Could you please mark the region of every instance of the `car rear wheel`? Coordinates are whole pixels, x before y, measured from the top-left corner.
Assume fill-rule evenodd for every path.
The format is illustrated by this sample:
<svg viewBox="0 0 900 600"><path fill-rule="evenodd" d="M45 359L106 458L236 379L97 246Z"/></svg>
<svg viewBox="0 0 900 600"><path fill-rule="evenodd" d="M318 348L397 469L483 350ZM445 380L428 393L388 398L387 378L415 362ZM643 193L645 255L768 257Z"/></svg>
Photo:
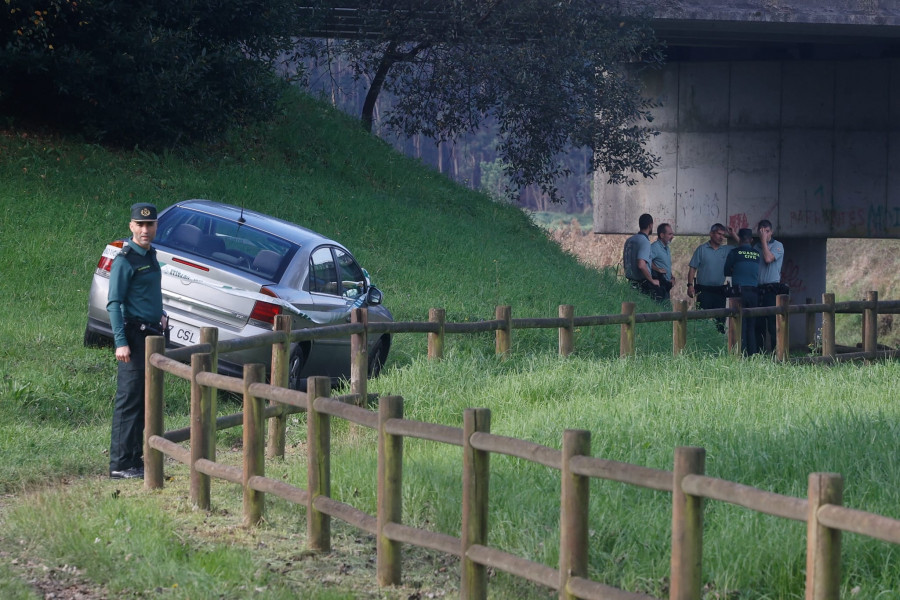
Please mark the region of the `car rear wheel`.
<svg viewBox="0 0 900 600"><path fill-rule="evenodd" d="M106 347L111 347L112 343L108 338L92 330L87 325L84 334L83 343L85 347L101 348Z"/></svg>

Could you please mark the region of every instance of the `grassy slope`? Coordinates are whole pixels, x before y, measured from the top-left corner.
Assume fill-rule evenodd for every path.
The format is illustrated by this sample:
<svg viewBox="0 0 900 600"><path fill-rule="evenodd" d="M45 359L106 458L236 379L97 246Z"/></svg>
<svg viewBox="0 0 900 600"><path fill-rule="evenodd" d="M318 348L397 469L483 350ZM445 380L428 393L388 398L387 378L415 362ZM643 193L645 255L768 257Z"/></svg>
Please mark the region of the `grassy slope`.
<svg viewBox="0 0 900 600"><path fill-rule="evenodd" d="M648 300L623 289L610 274L582 267L552 243L519 211L467 191L409 159L390 151L388 145L362 133L354 121L306 98L260 130L244 132L227 143L186 154L112 151L71 141L10 134L0 138L0 262L0 292L6 304L0 339L0 390L7 401L0 404L0 411L41 419L97 428L97 439L104 437L106 406L115 386L112 356L80 348L88 286L101 249L108 240L126 235L127 206L136 201L150 201L162 208L180 199L201 197L242 205L307 225L347 244L385 292L385 301L399 320L427 320L429 307L445 307L449 321L492 319L496 304L512 304L514 316L555 316L558 303L574 303L578 315L618 312L623 298L636 299L641 310L652 310ZM102 471L104 445L98 441L67 455L55 455L47 468L34 472L42 450L60 443L79 445L68 427L45 432L26 421L16 433L37 449L0 468L0 487L62 473ZM613 357L618 348L616 328L592 329L579 335L579 351ZM399 336L388 364L403 365L422 351L423 337ZM555 332L527 332L515 336L515 343L534 348L555 345ZM670 342L652 333L665 327L643 327L637 342L646 351L665 349Z"/></svg>
<svg viewBox="0 0 900 600"><path fill-rule="evenodd" d="M616 313L624 299L638 301L641 312L655 309L605 271L586 269L552 243L518 211L462 189L358 131L356 124L313 101L303 100L263 130L246 132L225 144L184 154L117 153L70 141L8 135L0 140L0 298L0 490L15 491L46 481L105 472L114 366L110 352L80 348L87 289L99 250L109 238L124 235L128 204L141 200L164 206L181 198L204 197L247 206L304 224L346 243L370 272L399 320L425 320L429 307L445 307L452 321L492 319L495 304L512 304L514 316L555 316L558 303L574 303L577 314ZM618 354L618 327L579 331L576 357L566 362L554 357L555 332L515 332L513 359L501 363L493 359L491 336L450 340L448 360L436 366L423 360L424 337L399 335L385 375L372 389L405 397L410 418L458 425L465 406L485 406L494 410L494 431L558 446L562 428L580 427L593 430L595 455L668 469L675 445L705 445L711 474L802 497L808 471L839 470L848 478L847 505L887 513L899 503L900 469L879 457L892 455L898 411L882 404L897 376L897 366L789 369L761 360L739 363L717 355L668 360L671 326L639 326L639 360L601 360ZM184 508L185 470L171 467L175 481L162 496L125 492L131 507L118 507L119 485L101 478L31 497L13 509L8 529L51 560L76 564L114 591L167 588L173 597L241 597L240 581L214 574L227 569L249 578L247 545L279 547L303 530L302 515L273 501L267 530L235 539L221 533L238 519L240 491L227 486L214 492L218 511L207 519ZM718 591L743 590L744 597L795 597L802 588L802 528L786 526L770 531L771 520L719 505L709 509L706 576ZM667 496L597 484L592 525L593 575L610 583L662 595L667 564ZM492 538L500 547L554 563L555 478L544 468L527 468L498 456L492 484ZM456 453L423 443L410 450L404 520L455 534L459 513L434 500L458 495ZM334 495L373 513L371 437L355 428L335 427L342 446L335 458ZM845 589L862 582L865 598L896 586L900 576L878 568L892 556L880 546L850 541ZM175 520L195 533L188 539L147 530L139 515ZM115 555L130 552L158 569L114 576ZM184 389L167 392L168 426L185 424ZM707 323L695 323L690 338L720 348L721 339ZM266 572L255 581L272 599L291 592ZM299 460L266 468L302 482L304 465ZM70 522L71 508L92 506L98 515L74 528ZM422 581L423 590L449 589L435 574L446 571L435 567ZM291 444L302 448L304 433L301 421L288 430ZM239 439L233 431L219 437L223 457ZM108 523L135 520L132 537ZM526 596L512 583L493 594ZM332 571L355 562L344 553ZM747 539L764 539L763 549L748 548ZM369 564L360 585L374 585ZM173 542L188 554L166 552Z"/></svg>

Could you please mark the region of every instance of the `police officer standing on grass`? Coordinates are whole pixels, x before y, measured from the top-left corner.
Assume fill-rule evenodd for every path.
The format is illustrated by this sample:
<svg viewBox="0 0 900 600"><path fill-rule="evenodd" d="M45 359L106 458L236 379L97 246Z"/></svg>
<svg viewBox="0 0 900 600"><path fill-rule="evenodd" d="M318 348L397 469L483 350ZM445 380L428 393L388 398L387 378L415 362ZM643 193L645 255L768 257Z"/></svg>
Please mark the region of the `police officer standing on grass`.
<svg viewBox="0 0 900 600"><path fill-rule="evenodd" d="M761 258L759 268L759 307L765 307L776 306L777 295L789 292L789 288L781 283L781 273L784 256L784 248L782 243L772 238L772 223L768 220L760 220L757 231L760 241L753 247L760 252ZM757 347L760 351L771 352L776 341L776 319L774 315L756 318L756 333Z"/></svg>
<svg viewBox="0 0 900 600"><path fill-rule="evenodd" d="M674 237L674 230L667 222L657 226L657 240L651 244L651 275L661 284L656 288L657 292L655 297L660 303L670 299L670 291L676 282L672 275L672 260L669 245Z"/></svg>
<svg viewBox="0 0 900 600"><path fill-rule="evenodd" d="M687 293L690 298L697 297L697 307L704 310L724 308L726 304L726 298L724 294L724 265L731 248L725 244L726 236L736 240L733 229L727 228L719 222L710 227L709 241L702 244L695 250L689 263L689 269L687 279ZM724 318L716 318L716 326L720 333L724 333Z"/></svg>
<svg viewBox="0 0 900 600"><path fill-rule="evenodd" d="M753 233L749 228L739 229L738 236L740 245L729 252L724 268L725 277L730 277L732 285L741 298L742 308L754 308L758 306L758 293L757 289L759 273L760 252L752 247ZM758 350L756 342L755 318L744 317L742 321L742 349L745 354L750 355L755 354Z"/></svg>
<svg viewBox="0 0 900 600"><path fill-rule="evenodd" d="M644 213L639 218L639 232L626 240L623 250L623 265L626 278L631 284L633 288L638 290L645 294L655 298L660 285L658 280L653 278L651 272L651 245L649 237L653 229L653 219L651 215Z"/></svg>
<svg viewBox="0 0 900 600"><path fill-rule="evenodd" d="M116 346L115 355L118 362L117 384L112 425L110 452L110 477L114 479L143 478L143 455L145 360L146 336L163 334L163 315L160 266L151 244L157 233L157 209L153 204L139 203L132 206L129 226L132 236L125 244L121 253L114 259L111 269L107 308Z"/></svg>

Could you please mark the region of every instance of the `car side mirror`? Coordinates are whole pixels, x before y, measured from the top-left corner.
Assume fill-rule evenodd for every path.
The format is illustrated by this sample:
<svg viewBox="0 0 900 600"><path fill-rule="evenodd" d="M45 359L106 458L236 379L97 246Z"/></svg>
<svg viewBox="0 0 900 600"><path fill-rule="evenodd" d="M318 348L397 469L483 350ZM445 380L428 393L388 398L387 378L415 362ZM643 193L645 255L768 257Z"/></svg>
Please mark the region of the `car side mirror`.
<svg viewBox="0 0 900 600"><path fill-rule="evenodd" d="M377 288L373 286L370 286L367 295L367 301L369 305L380 305L383 299L383 295L381 291Z"/></svg>

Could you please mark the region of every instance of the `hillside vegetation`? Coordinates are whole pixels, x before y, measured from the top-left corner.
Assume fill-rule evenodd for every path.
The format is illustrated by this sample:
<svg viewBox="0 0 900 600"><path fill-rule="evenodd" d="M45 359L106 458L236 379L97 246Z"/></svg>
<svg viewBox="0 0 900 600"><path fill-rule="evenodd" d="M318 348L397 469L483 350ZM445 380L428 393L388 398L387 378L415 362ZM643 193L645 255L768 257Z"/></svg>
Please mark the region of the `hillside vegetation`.
<svg viewBox="0 0 900 600"><path fill-rule="evenodd" d="M458 560L428 551L405 548L404 586L380 591L375 585L373 538L335 522L334 552L322 556L306 550L304 509L270 497L263 526L249 530L240 526L241 488L222 482L214 483L209 514L189 507L187 469L167 462L165 490L146 494L137 482L110 481L106 476L115 365L111 351L82 347L90 277L107 240L127 235L128 206L135 201L153 201L161 208L183 198L200 197L241 205L306 225L345 243L369 271L398 320L426 320L430 307L444 307L449 321L491 320L496 305L511 304L514 317L552 317L561 303L574 304L578 315L619 313L622 301L635 301L642 313L658 308L623 284L611 269L590 269L551 240L520 211L459 187L361 132L355 122L308 98L288 98L270 124L236 133L224 144L168 153L116 152L70 139L5 131L0 141L0 385L0 598L18 600L54 593L56 598L166 597L179 599L298 598L438 598L458 595ZM779 365L764 356L741 361L722 352L724 340L708 322L691 322L688 353L671 359L671 324L638 325L636 359L618 359L618 326L577 330L575 356L558 358L556 331L514 331L510 358L496 359L492 335L450 337L442 363L426 361L424 335L397 335L384 375L370 384L370 392L404 396L406 417L459 427L465 407L491 408L493 432L559 448L564 428L590 429L595 456L670 470L676 445L704 446L709 474L801 498L811 471L837 471L846 476L846 505L898 517L900 466L887 459L895 450L900 410L893 401L900 369L895 362L822 368ZM712 502L706 516L704 587L708 598L800 598L803 594L805 527ZM591 487L590 576L623 589L667 595L670 495L596 481ZM559 476L549 469L498 456L492 459L490 544L554 567L558 558ZM454 448L410 440L405 447L403 522L459 536L460 452ZM374 515L375 441L370 431L335 422L332 495ZM846 535L842 592L857 598L884 598L900 587L893 546ZM306 428L303 414L290 419L287 460L267 463L266 474L304 486ZM189 423L186 385L166 378L166 426L181 427ZM548 598L550 592L492 572L491 598ZM240 463L240 428L219 433L217 453L223 462ZM239 402L222 394L218 409L224 414L240 410Z"/></svg>

